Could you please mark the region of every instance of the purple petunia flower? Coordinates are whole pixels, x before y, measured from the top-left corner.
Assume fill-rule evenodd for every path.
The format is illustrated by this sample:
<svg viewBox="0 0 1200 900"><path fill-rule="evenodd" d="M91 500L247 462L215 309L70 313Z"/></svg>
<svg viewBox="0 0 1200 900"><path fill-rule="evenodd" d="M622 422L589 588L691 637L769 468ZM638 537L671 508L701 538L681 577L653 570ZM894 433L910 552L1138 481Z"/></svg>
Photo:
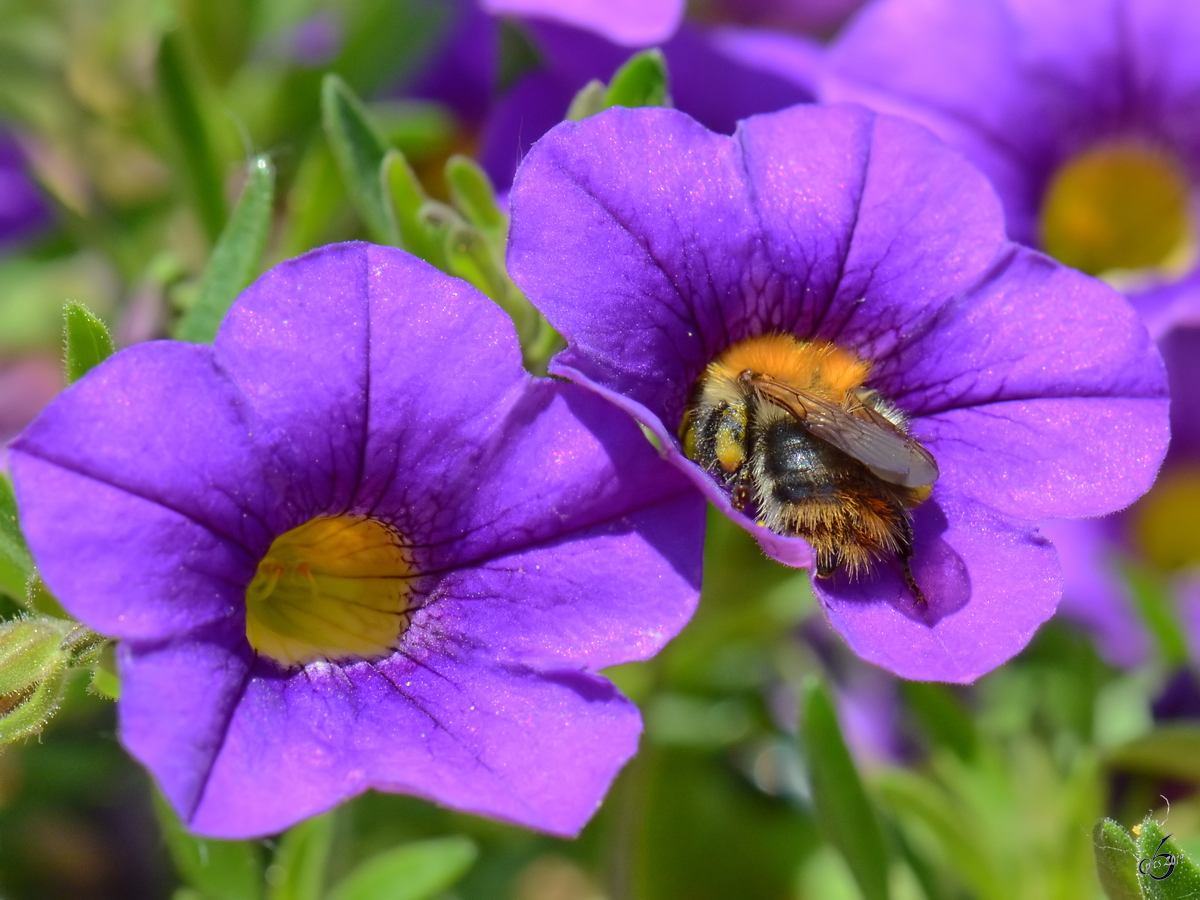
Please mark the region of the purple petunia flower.
<svg viewBox="0 0 1200 900"><path fill-rule="evenodd" d="M990 177L1003 202L1010 236L1092 273L1108 273L1139 307L1153 335L1161 334L1176 320L1180 295L1200 295L1196 226L1200 201L1200 6L1171 0L1059 0L1034 4L1005 0L879 0L856 18L830 50L820 94L826 100L851 100L922 122L964 153Z"/></svg>
<svg viewBox="0 0 1200 900"><path fill-rule="evenodd" d="M49 204L30 179L26 167L25 157L15 139L4 130L0 130L0 250L34 237L51 223L52 215Z"/></svg>
<svg viewBox="0 0 1200 900"><path fill-rule="evenodd" d="M359 244L326 247L274 268L244 292L227 317L213 347L166 342L137 345L116 355L64 393L15 441L11 452L21 516L41 574L68 610L102 633L119 638L121 740L153 773L182 818L198 833L231 838L272 833L369 788L416 794L454 807L565 835L576 833L594 811L614 774L635 751L640 724L636 708L594 669L652 655L684 624L695 605L700 573L702 498L652 449L629 419L584 389L527 376L507 318L476 291L398 250Z"/></svg>
<svg viewBox="0 0 1200 900"><path fill-rule="evenodd" d="M854 106L801 107L745 120L732 138L714 134L674 110L612 110L581 123L560 125L533 148L514 183L509 264L515 280L569 342L551 371L591 387L638 417L719 508L755 533L768 555L793 565L812 565L813 553L804 540L772 533L736 508L736 493L685 457L679 435L699 379L727 351L783 334L776 342L821 341L871 367L864 385L907 417L907 432L941 468L930 499L912 508L912 572L927 601L921 605L891 560L880 560L865 577L814 578L814 586L833 625L858 654L905 677L968 682L1015 654L1053 611L1060 595L1060 574L1053 549L1036 531L1039 519L1099 515L1128 504L1150 485L1168 440L1166 386L1159 354L1127 302L1109 287L1006 240L1000 205L983 176L922 128ZM745 449L735 437L717 451Z"/></svg>

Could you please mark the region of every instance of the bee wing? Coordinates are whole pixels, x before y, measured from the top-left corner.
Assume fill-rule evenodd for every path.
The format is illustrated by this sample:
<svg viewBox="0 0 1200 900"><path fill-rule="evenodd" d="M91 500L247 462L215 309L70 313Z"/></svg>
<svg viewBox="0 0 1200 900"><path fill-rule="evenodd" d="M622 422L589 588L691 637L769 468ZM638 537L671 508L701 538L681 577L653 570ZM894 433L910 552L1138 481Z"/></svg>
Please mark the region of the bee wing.
<svg viewBox="0 0 1200 900"><path fill-rule="evenodd" d="M854 414L839 405L797 390L781 382L759 376L754 384L769 401L791 412L811 433L867 466L879 478L889 483L912 488L932 485L940 475L935 459L919 443L901 431L891 422L870 407L864 406Z"/></svg>

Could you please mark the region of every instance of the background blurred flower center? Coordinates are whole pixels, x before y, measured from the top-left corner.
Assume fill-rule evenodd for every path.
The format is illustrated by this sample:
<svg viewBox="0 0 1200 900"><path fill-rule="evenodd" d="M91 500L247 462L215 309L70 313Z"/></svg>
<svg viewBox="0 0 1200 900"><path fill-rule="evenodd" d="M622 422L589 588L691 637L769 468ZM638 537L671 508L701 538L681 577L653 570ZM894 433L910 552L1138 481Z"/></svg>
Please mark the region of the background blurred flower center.
<svg viewBox="0 0 1200 900"><path fill-rule="evenodd" d="M1146 557L1162 568L1173 570L1200 563L1200 465L1194 464L1173 468L1160 474L1153 488L1134 507L1134 534L1139 547Z"/></svg>
<svg viewBox="0 0 1200 900"><path fill-rule="evenodd" d="M409 620L411 561L397 532L375 519L347 516L315 518L274 540L246 592L246 634L253 649L289 667L319 659L379 658L393 651Z"/></svg>
<svg viewBox="0 0 1200 900"><path fill-rule="evenodd" d="M1123 144L1095 148L1072 158L1056 172L1047 190L1039 219L1045 250L1062 262L1094 275L1117 269L1156 268L1167 274L1181 275L1189 268L1195 255L1195 237L1188 206L1188 181L1172 157L1154 148Z"/></svg>

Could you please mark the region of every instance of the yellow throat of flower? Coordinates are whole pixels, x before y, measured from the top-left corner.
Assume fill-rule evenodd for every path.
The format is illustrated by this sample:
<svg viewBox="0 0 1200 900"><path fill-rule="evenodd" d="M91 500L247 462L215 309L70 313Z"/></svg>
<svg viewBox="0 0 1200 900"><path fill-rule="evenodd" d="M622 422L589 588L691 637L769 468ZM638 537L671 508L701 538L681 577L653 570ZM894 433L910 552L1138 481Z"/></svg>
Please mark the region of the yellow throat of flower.
<svg viewBox="0 0 1200 900"><path fill-rule="evenodd" d="M288 667L321 659L340 661L380 658L393 651L409 622L410 582L415 573L410 556L397 532L379 521L359 516L318 517L275 538L246 591L246 635L253 649Z"/></svg>
<svg viewBox="0 0 1200 900"><path fill-rule="evenodd" d="M1044 197L1040 221L1042 242L1045 251L1066 264L1095 275L1132 270L1153 270L1162 275L1179 277L1191 264L1195 255L1195 237L1190 210L1190 184L1184 171L1166 152L1133 144L1115 144L1094 148L1071 159L1056 172Z"/></svg>

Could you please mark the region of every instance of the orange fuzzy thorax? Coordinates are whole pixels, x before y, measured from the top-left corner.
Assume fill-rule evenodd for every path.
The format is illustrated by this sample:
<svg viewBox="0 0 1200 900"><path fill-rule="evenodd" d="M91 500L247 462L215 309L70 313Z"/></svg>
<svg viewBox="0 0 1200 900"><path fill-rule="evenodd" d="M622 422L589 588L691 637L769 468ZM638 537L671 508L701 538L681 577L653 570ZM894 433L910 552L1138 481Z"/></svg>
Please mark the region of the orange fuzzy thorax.
<svg viewBox="0 0 1200 900"><path fill-rule="evenodd" d="M787 334L768 334L747 339L729 348L711 363L710 369L725 372L729 378L747 370L772 377L799 390L840 402L849 394L862 386L870 372L871 364L832 343L821 341L802 341Z"/></svg>

